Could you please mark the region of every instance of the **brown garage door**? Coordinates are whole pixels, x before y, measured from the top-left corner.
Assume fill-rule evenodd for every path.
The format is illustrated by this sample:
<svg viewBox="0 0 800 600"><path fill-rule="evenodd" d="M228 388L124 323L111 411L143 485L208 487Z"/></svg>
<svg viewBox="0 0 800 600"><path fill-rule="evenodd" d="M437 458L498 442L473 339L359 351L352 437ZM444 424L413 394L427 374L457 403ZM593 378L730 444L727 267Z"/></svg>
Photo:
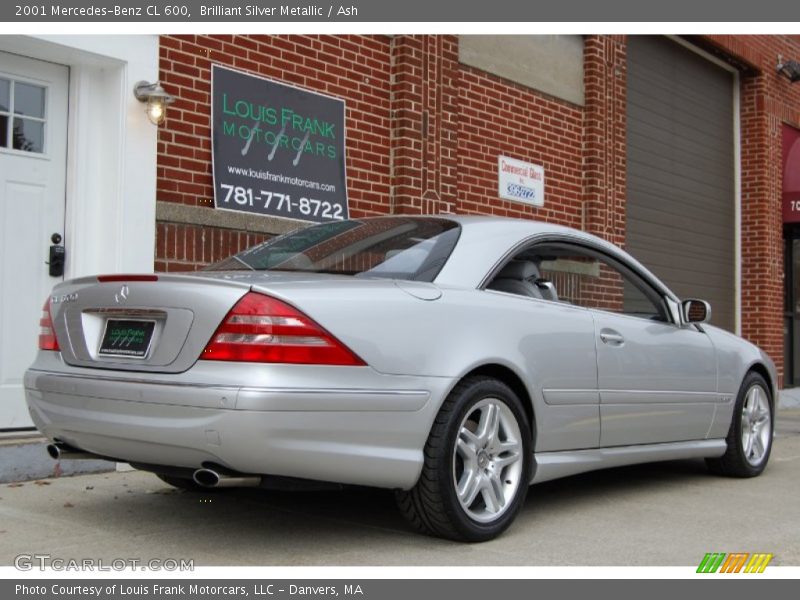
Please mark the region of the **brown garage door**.
<svg viewBox="0 0 800 600"><path fill-rule="evenodd" d="M732 331L735 325L735 221L733 75L674 41L658 36L632 36L628 38L627 171L627 249L657 275L680 297L700 297L712 303L712 323Z"/></svg>

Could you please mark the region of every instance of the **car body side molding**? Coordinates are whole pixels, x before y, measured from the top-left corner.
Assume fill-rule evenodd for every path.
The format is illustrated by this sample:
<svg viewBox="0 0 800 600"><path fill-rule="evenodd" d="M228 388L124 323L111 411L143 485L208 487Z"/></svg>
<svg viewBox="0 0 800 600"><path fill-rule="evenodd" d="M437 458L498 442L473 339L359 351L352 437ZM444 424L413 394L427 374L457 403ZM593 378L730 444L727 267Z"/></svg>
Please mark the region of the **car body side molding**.
<svg viewBox="0 0 800 600"><path fill-rule="evenodd" d="M637 445L583 450L535 453L534 457L536 466L531 482L533 484L590 471L649 462L677 460L700 457L719 457L725 453L726 443L724 439L703 440Z"/></svg>

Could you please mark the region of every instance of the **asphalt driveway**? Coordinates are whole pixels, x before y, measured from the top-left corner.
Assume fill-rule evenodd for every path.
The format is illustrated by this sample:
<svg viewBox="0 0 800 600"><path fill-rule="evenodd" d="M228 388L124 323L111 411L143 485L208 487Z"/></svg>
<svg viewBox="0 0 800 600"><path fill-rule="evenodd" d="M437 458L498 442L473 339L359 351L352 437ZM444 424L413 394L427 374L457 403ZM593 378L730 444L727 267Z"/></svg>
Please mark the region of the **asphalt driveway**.
<svg viewBox="0 0 800 600"><path fill-rule="evenodd" d="M45 553L57 558L148 559L155 558L194 559L196 565L697 565L706 552L771 552L774 565L800 565L800 409L779 410L776 439L770 464L763 476L748 481L709 476L701 461L681 461L608 470L533 486L524 510L510 530L498 540L478 545L459 544L421 536L409 530L395 509L391 492L363 489L328 492L281 493L247 489L198 494L176 491L149 474L134 472L76 476L0 486L0 564L11 565L16 555Z"/></svg>

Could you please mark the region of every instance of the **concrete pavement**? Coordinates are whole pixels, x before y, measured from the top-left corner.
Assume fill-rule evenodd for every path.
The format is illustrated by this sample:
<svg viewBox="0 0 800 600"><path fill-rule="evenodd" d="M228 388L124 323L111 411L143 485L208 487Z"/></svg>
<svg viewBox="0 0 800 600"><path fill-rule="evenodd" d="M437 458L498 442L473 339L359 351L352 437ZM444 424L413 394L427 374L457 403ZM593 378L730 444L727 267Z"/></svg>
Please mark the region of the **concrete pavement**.
<svg viewBox="0 0 800 600"><path fill-rule="evenodd" d="M696 565L706 552L772 552L774 565L800 565L800 409L779 410L776 440L769 468L762 476L748 481L710 476L701 461L683 461L608 470L533 486L522 514L507 533L495 541L478 545L457 544L411 533L395 509L391 492L355 488L340 492L279 493L248 489L199 494L175 491L151 475L138 472L85 475L0 486L0 564L10 565L17 554L47 553L60 558L161 558L194 559L196 565Z"/></svg>

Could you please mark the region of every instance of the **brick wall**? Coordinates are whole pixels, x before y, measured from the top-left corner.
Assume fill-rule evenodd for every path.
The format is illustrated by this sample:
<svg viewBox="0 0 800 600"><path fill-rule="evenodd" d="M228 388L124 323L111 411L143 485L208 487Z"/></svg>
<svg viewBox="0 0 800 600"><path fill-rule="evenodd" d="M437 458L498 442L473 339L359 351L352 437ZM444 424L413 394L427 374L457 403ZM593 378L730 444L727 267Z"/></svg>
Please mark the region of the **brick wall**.
<svg viewBox="0 0 800 600"><path fill-rule="evenodd" d="M264 234L214 227L205 227L192 224L156 222L156 251L155 270L161 272L182 272L193 271L200 267L222 259L237 253L266 239Z"/></svg>
<svg viewBox="0 0 800 600"><path fill-rule="evenodd" d="M178 97L159 133L158 201L200 207L213 207L210 156L210 65L215 62L346 99L348 189L352 216L441 212L486 213L544 220L579 227L624 246L625 236L626 152L626 36L586 36L584 48L585 106L572 104L458 62L457 36L182 36L161 37L161 80L165 88ZM707 36L694 40L741 69L742 285L743 335L762 346L782 366L783 251L780 203L780 129L784 122L800 127L800 88L774 74L777 54L800 58L800 36ZM232 254L278 231L220 224L211 219L203 224L161 219L157 224L156 270L164 271L190 270ZM497 199L497 154L508 155L545 166L547 203L542 209Z"/></svg>
<svg viewBox="0 0 800 600"><path fill-rule="evenodd" d="M392 85L392 149L393 171L390 211L402 214L453 212L458 191L457 106L457 90L459 70L457 36L422 35L418 36L395 36L392 41L393 80Z"/></svg>
<svg viewBox="0 0 800 600"><path fill-rule="evenodd" d="M386 213L390 184L390 38L383 36L287 36L177 35L160 37L160 78L163 86L179 99L169 109L167 122L159 129L157 188L157 200L213 208L210 137L211 63L220 64L346 99L348 196L353 217ZM164 271L192 270L232 254L265 237L263 233L250 232L246 234L210 225L201 226L178 223L158 223L156 234L156 269Z"/></svg>
<svg viewBox="0 0 800 600"><path fill-rule="evenodd" d="M503 216L535 219L578 227L582 226L583 167L582 139L583 129L583 111L581 107L539 93L468 66L461 66L458 84L458 155L459 177L457 213L488 213ZM497 198L497 183L498 153L544 166L547 202L540 208Z"/></svg>
<svg viewBox="0 0 800 600"><path fill-rule="evenodd" d="M584 62L585 108L583 115L583 197L585 205L585 229L620 246L625 246L626 153L626 90L627 80L625 36L588 36L585 41Z"/></svg>

